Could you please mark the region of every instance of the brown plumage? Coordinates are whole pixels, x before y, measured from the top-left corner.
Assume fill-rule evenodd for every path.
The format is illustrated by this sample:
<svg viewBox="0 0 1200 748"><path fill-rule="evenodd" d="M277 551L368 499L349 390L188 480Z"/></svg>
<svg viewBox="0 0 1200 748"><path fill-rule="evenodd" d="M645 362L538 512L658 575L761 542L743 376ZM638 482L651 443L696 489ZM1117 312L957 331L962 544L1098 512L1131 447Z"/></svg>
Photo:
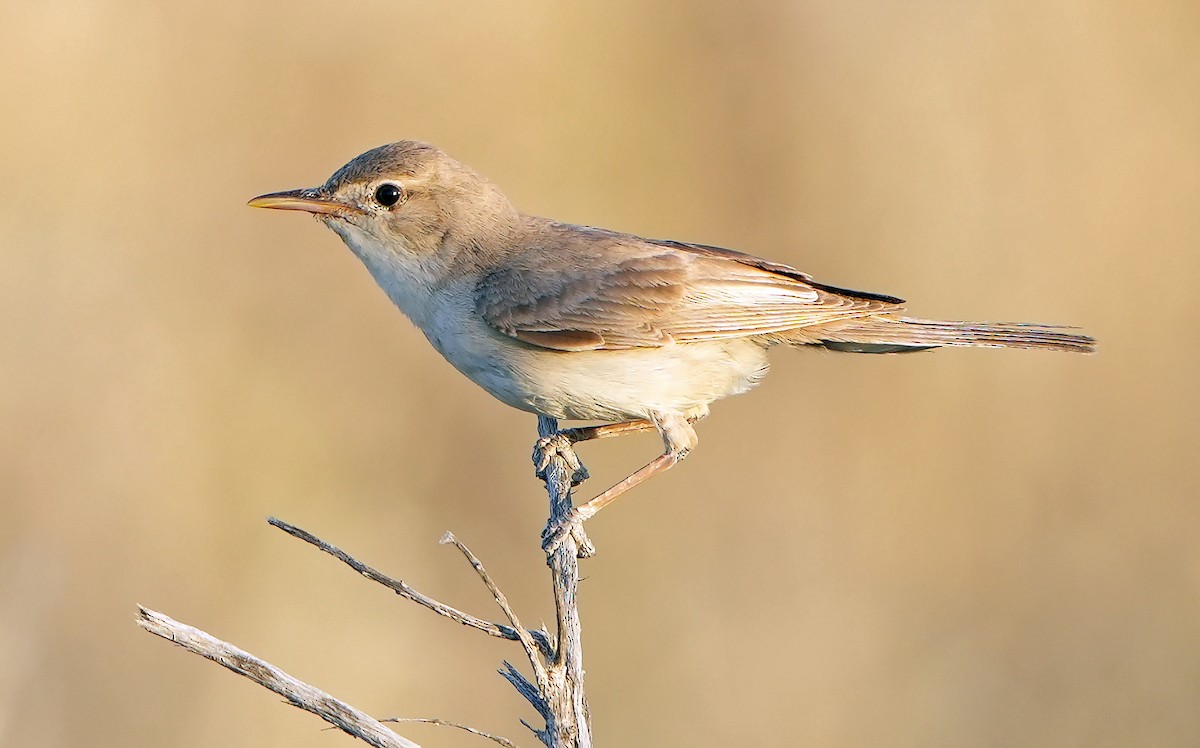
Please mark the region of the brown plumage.
<svg viewBox="0 0 1200 748"><path fill-rule="evenodd" d="M660 431L666 450L657 460L576 510L575 521L582 521L630 487L681 459L698 441L691 423L707 414L711 401L751 389L767 372L767 349L780 344L865 353L903 352L943 346L1013 347L1092 352L1093 339L1061 328L1033 324L931 321L904 317L901 298L826 285L789 266L718 247L651 239L595 228L565 224L520 213L494 184L432 146L405 140L369 151L350 162L320 187L260 196L250 205L311 212L342 237L389 296L451 364L504 403L554 418L633 422ZM590 437L630 431L627 426L580 431ZM548 542L557 542L570 527L551 530Z"/></svg>
<svg viewBox="0 0 1200 748"><path fill-rule="evenodd" d="M913 319L901 316L903 299L820 284L796 269L718 247L645 239L631 235L529 218L524 249L481 278L476 289L476 309L494 328L527 343L561 351L614 350L753 336L768 344L818 345L849 352L897 352L943 346L977 346L1031 348L1086 352L1093 350L1093 339L1050 326L1019 323L954 322Z"/></svg>

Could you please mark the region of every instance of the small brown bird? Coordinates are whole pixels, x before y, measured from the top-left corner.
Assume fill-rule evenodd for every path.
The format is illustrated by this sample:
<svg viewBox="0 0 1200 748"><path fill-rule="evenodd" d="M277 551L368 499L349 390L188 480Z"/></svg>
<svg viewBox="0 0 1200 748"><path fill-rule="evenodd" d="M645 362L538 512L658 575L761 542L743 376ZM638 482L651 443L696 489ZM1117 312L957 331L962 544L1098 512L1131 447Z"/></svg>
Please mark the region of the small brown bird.
<svg viewBox="0 0 1200 748"><path fill-rule="evenodd" d="M607 425L571 430L575 441L657 428L666 446L663 455L573 511L570 523L547 530L546 547L555 546L569 531L628 489L681 460L698 442L692 423L708 414L712 401L749 390L767 374L769 348L811 346L856 353L896 353L948 346L1035 348L1084 353L1093 351L1094 339L1057 327L1033 324L938 321L902 317L903 299L826 285L789 266L719 247L641 237L597 228L567 224L520 213L493 183L431 145L405 140L368 151L341 168L321 187L266 194L250 200L249 206L310 212L341 237L389 296L452 365L505 404L552 418L604 421Z"/></svg>

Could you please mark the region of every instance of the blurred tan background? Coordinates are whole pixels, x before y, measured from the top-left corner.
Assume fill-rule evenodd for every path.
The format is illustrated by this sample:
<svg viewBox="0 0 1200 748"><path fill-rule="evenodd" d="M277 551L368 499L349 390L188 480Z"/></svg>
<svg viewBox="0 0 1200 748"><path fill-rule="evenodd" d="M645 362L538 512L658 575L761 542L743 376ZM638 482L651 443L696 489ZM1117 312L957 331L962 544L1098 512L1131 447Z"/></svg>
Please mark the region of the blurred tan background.
<svg viewBox="0 0 1200 748"><path fill-rule="evenodd" d="M1200 8L1193 2L447 2L148 3L55 1L0 8L0 250L0 746L324 746L352 744L248 682L141 632L132 622L140 602L229 639L376 715L443 716L535 744L516 720L535 716L493 670L520 652L409 605L263 523L271 513L303 526L433 595L487 617L499 617L471 570L436 539L451 528L482 557L528 620L553 619L538 538L546 510L529 462L535 418L500 405L451 370L394 309L335 236L303 217L246 210L244 201L261 192L316 184L361 150L404 137L431 140L494 179L527 211L654 236L721 244L796 265L827 282L905 296L920 316L1074 323L1100 338L1097 357L973 349L884 358L781 350L762 389L716 406L692 458L590 524L601 555L586 563L582 606L595 733L600 745L1189 746L1200 744L1200 398L1197 394L1200 263ZM584 446L592 494L656 454L655 437ZM479 746L478 738L414 725L402 732L427 746Z"/></svg>

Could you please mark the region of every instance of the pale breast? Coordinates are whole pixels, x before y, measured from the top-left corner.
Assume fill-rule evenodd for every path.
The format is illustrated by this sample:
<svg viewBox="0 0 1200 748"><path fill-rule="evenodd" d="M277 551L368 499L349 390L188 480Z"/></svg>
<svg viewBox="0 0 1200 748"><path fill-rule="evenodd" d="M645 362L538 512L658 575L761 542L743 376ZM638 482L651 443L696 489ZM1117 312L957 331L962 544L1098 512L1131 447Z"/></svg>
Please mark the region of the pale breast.
<svg viewBox="0 0 1200 748"><path fill-rule="evenodd" d="M587 351L556 351L527 344L494 329L477 313L474 301L475 278L446 283L435 267L414 256L383 250L353 226L334 226L395 304L421 329L432 344L454 367L502 402L522 410L564 419L615 421L652 417L655 413L698 417L706 414L712 401L748 390L765 375L767 366L765 346L746 338L672 344L661 347Z"/></svg>
<svg viewBox="0 0 1200 748"><path fill-rule="evenodd" d="M448 299L425 330L427 337L451 364L502 402L523 410L566 419L615 421L650 417L657 412L696 417L706 414L711 401L751 389L767 372L766 348L751 340L740 339L610 351L569 352L549 350L522 343L494 330L478 317L472 306Z"/></svg>

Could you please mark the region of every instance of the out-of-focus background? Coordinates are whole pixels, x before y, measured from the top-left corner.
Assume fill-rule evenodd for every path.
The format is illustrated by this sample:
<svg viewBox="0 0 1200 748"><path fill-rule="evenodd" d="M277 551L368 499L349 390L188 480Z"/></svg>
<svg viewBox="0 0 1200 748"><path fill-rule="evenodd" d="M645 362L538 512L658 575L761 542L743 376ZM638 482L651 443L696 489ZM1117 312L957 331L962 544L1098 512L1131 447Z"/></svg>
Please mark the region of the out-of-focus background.
<svg viewBox="0 0 1200 748"><path fill-rule="evenodd" d="M374 714L450 718L534 744L516 720L535 716L493 670L520 652L406 603L263 523L268 514L291 520L441 599L493 619L500 616L466 564L436 539L450 528L482 557L528 622L553 617L538 536L546 509L529 461L535 418L499 405L449 368L389 303L336 237L305 217L245 209L254 194L316 184L359 151L399 138L429 139L491 177L526 211L649 235L720 244L795 265L828 282L903 296L920 316L1073 323L1099 337L1099 356L968 349L889 358L778 350L773 374L757 392L717 405L690 460L626 498L589 525L601 554L585 563L582 607L594 731L603 745L1186 746L1200 745L1200 352L1200 8L1193 2L604 2L145 3L59 0L0 8L0 729L2 746L323 746L351 744L256 686L140 631L133 623L140 602L231 640ZM655 436L583 446L594 493L658 453ZM477 738L430 726L406 726L402 732L427 746L479 746Z"/></svg>

